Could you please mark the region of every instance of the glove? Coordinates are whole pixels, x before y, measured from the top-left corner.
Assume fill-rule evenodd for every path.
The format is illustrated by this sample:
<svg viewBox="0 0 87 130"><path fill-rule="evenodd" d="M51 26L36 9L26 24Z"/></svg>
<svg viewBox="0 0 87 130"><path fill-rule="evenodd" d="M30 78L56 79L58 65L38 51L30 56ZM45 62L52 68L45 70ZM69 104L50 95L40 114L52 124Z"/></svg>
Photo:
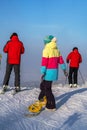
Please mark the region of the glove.
<svg viewBox="0 0 87 130"><path fill-rule="evenodd" d="M69 60L65 61L68 63L69 63Z"/></svg>
<svg viewBox="0 0 87 130"><path fill-rule="evenodd" d="M64 71L64 74L67 78L68 74L68 73L65 69Z"/></svg>
<svg viewBox="0 0 87 130"><path fill-rule="evenodd" d="M44 75L45 77L44 73L41 77L41 81L45 80L44 79Z"/></svg>

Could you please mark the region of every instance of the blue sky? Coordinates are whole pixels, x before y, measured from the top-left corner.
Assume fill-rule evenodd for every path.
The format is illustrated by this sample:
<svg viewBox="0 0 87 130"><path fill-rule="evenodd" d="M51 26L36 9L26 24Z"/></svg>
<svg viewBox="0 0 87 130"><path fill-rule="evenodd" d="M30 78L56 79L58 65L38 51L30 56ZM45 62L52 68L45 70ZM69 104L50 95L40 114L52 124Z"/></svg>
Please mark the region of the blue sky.
<svg viewBox="0 0 87 130"><path fill-rule="evenodd" d="M78 44L76 43L81 42L86 43L87 24L87 14L86 16L87 9L87 1L85 0L54 0L56 1L50 0L13 0L15 1L9 0L3 0L0 4L0 22L1 28L0 26L1 34L2 34L0 39L3 43L4 38L6 40L8 39L10 34L15 31L16 32L18 33L20 37L24 42L26 45L30 40L30 43L32 39L34 43L36 42L40 42L37 44L44 41L42 41L45 36L50 34L54 35L58 38L59 42L66 45L67 44L71 45L69 44ZM70 46L72 47L74 45Z"/></svg>
<svg viewBox="0 0 87 130"><path fill-rule="evenodd" d="M11 33L16 32L18 33L20 40L24 43L26 51L24 61L28 63L28 69L32 70L32 67L35 68L36 73L39 73L41 54L43 47L43 40L45 36L51 34L57 37L58 41L58 45L61 51L65 58L67 54L71 51L71 49L75 46L79 47L80 52L83 54L83 59L87 55L86 51L87 45L86 43L87 39L87 0L13 0L0 0L0 35L0 42L1 46L0 51L3 55L5 58L5 54L2 51L4 44L5 46L6 41L8 41L11 34ZM3 57L3 63L5 60ZM32 72L31 71L33 77L33 70ZM35 67L35 63L36 65L38 67ZM26 72L25 69L24 72Z"/></svg>
<svg viewBox="0 0 87 130"><path fill-rule="evenodd" d="M87 1L85 0L54 0L56 1L50 0L27 0L13 0L15 1L9 0L3 0L0 4L0 15L1 33L3 37L7 35L8 35L14 31L15 31L19 33L21 37L26 37L28 36L33 38L37 38L37 37L41 39L42 36L42 39L45 35L52 34L60 37L61 36L63 37L65 32L65 36L69 34L72 39L70 40L78 39L78 37L82 40L86 41L87 25L87 14L86 16L87 8ZM63 35L61 34L62 32L63 34Z"/></svg>

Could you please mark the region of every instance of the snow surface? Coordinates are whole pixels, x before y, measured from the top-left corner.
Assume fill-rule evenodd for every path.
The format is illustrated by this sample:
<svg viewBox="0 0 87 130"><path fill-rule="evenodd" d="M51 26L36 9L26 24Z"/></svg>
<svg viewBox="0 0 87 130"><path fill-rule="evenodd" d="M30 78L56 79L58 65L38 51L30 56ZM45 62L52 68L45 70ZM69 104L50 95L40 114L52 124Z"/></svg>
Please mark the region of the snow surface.
<svg viewBox="0 0 87 130"><path fill-rule="evenodd" d="M0 95L0 130L87 130L87 82L84 83L86 84L79 86L77 87L79 88L69 88L69 86L67 84L63 86L62 84L53 84L53 92L55 96L56 103L57 109L55 112L50 112L46 110L42 111L38 116L30 118L25 116L26 113L28 113L27 107L32 103L38 99L38 97L40 90L41 89L37 88L30 89L26 87L22 87L22 91L13 96L11 93L11 90L7 92L3 95Z"/></svg>

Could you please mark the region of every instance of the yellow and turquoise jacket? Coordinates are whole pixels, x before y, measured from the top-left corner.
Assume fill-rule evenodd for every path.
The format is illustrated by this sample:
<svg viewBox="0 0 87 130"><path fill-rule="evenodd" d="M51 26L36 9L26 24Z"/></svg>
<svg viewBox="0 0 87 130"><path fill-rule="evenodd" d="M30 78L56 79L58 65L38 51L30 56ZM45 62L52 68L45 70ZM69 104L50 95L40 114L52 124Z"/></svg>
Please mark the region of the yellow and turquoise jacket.
<svg viewBox="0 0 87 130"><path fill-rule="evenodd" d="M54 81L58 79L58 73L59 63L61 66L62 70L66 70L66 66L63 59L62 55L60 53L59 49L57 47L56 42L50 42L46 44L43 50L42 58L41 67L41 74L42 74L46 75L44 76L44 80L50 81Z"/></svg>

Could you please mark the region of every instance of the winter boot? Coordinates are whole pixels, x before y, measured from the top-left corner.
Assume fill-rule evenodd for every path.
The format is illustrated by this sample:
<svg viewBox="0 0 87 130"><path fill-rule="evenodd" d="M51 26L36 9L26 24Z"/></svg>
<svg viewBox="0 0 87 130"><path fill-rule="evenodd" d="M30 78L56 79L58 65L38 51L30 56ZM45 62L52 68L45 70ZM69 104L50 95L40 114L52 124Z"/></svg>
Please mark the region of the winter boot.
<svg viewBox="0 0 87 130"><path fill-rule="evenodd" d="M69 84L70 88L72 88L74 86L71 84Z"/></svg>
<svg viewBox="0 0 87 130"><path fill-rule="evenodd" d="M45 108L45 110L50 111L56 111L56 108L51 109L47 108Z"/></svg>
<svg viewBox="0 0 87 130"><path fill-rule="evenodd" d="M15 87L16 92L19 92L20 91L20 87L18 86Z"/></svg>
<svg viewBox="0 0 87 130"><path fill-rule="evenodd" d="M46 106L47 100L46 96L44 96L43 99L42 99L39 101L42 106L42 107Z"/></svg>
<svg viewBox="0 0 87 130"><path fill-rule="evenodd" d="M2 90L1 89L0 94L3 94L7 91L8 85L3 85Z"/></svg>
<svg viewBox="0 0 87 130"><path fill-rule="evenodd" d="M72 85L75 87L77 87L77 84Z"/></svg>
<svg viewBox="0 0 87 130"><path fill-rule="evenodd" d="M12 95L14 95L18 92L20 91L20 87L18 86L17 85L13 91L12 90Z"/></svg>

